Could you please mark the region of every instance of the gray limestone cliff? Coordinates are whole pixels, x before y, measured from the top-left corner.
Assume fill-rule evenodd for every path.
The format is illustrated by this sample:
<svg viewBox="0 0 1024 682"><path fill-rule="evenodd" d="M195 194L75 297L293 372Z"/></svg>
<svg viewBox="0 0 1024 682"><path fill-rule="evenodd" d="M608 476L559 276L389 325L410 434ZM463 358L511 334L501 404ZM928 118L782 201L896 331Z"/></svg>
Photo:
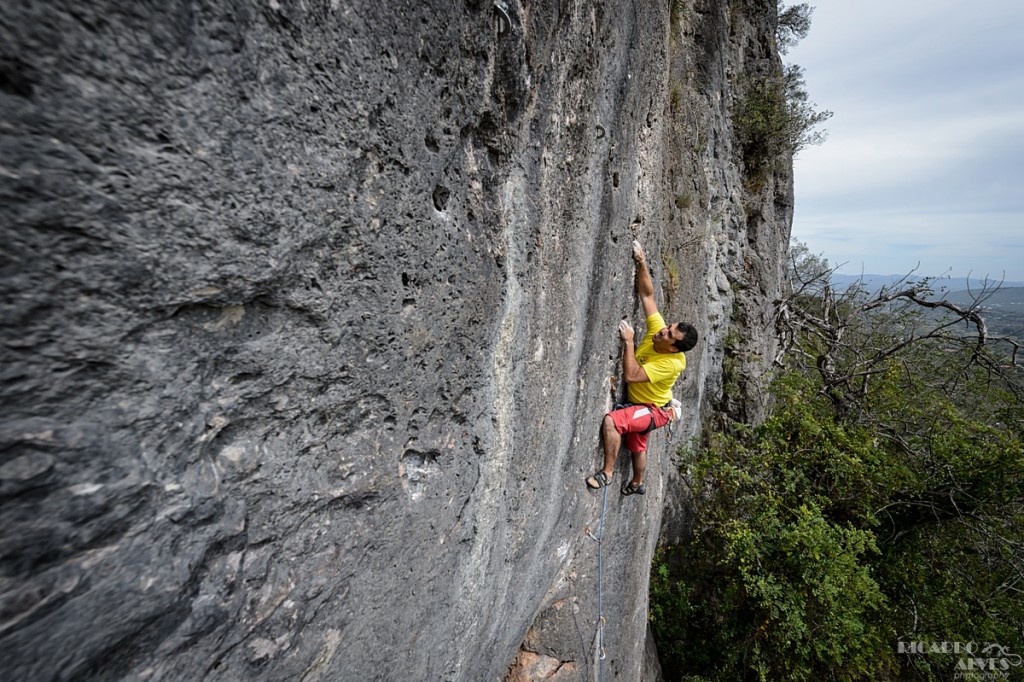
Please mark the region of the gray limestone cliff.
<svg viewBox="0 0 1024 682"><path fill-rule="evenodd" d="M171 2L13 2L0 5L0 253L3 415L0 424L0 644L3 680L527 680L652 679L657 667L647 640L647 581L661 527L684 524L672 452L699 432L710 411L757 412L757 370L771 354L771 303L778 295L792 207L791 177L784 168L758 188L745 184L731 115L744 75L776 65L774 1L484 0L409 2L250 0ZM632 239L646 245L665 317L694 322L702 336L675 391L687 410L680 426L653 435L646 498L608 491L602 548L603 661L597 661L598 547L602 497L582 485L599 461L598 424L620 393L618 319L644 324L633 291Z"/></svg>

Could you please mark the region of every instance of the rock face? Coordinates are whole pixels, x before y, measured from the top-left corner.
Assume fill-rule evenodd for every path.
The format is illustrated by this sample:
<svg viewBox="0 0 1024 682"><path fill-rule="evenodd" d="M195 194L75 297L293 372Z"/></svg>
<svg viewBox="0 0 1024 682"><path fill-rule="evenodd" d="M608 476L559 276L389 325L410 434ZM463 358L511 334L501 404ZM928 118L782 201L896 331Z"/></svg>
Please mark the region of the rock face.
<svg viewBox="0 0 1024 682"><path fill-rule="evenodd" d="M706 409L751 402L721 376L727 353L756 368L772 344L763 331L778 287L790 216L790 181L784 172L756 191L744 186L729 115L741 74L777 61L772 45L774 2L484 2L234 2L3 4L0 8L0 146L3 415L0 431L0 635L5 680L552 680L641 679L647 648L647 578L663 515L679 493L670 453L698 431ZM647 247L666 318L693 320L703 335L675 392L687 407L682 426L652 436L646 498L589 492L582 482L599 461L598 424L620 393L618 319L643 323L633 292L632 239ZM605 507L601 553L604 660L598 661L598 542ZM629 471L623 454L616 483Z"/></svg>

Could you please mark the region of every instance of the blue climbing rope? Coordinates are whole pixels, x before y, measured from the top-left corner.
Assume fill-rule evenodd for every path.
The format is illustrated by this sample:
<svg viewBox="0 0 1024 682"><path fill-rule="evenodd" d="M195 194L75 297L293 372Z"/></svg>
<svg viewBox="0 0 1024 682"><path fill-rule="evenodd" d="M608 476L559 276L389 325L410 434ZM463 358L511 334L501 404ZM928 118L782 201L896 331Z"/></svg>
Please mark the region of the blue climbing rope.
<svg viewBox="0 0 1024 682"><path fill-rule="evenodd" d="M599 529L599 534L595 537L590 531L589 526L585 528L585 534L598 543L598 608L597 631L595 635L595 643L596 649L595 653L598 657L599 680L604 681L604 661L606 656L604 642L604 628L606 620L603 614L603 547L604 525L606 512L607 494L608 484L602 488L602 502Z"/></svg>
<svg viewBox="0 0 1024 682"><path fill-rule="evenodd" d="M597 540L598 544L598 619L597 623L598 633L599 669L599 680L603 680L605 652L604 639L604 629L605 619L603 615L603 570L602 557L604 526L608 486L606 484L603 488L599 535Z"/></svg>

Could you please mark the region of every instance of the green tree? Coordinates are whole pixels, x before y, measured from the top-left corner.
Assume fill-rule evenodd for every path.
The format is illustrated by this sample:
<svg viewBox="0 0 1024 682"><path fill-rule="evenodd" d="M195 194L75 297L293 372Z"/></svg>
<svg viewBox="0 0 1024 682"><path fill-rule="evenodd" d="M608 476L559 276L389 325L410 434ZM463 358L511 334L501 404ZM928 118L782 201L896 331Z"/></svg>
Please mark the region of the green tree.
<svg viewBox="0 0 1024 682"><path fill-rule="evenodd" d="M994 642L1019 655L1024 653L1024 412L1016 341L990 338L977 306L944 306L925 282L906 281L870 294L860 286L841 291L832 286L827 262L798 247L792 270L794 293L779 307L779 330L784 339L770 416L758 427L739 425L682 454L695 523L691 537L658 553L652 573L651 620L669 680L697 674L708 680L951 680L963 660L957 653L900 654L898 642Z"/></svg>
<svg viewBox="0 0 1024 682"><path fill-rule="evenodd" d="M787 7L781 0L777 5L778 22L776 32L776 40L779 52L785 54L802 39L806 38L809 32L814 8L805 3L801 3Z"/></svg>
<svg viewBox="0 0 1024 682"><path fill-rule="evenodd" d="M803 67L792 64L766 72L747 74L742 90L742 95L734 112L735 128L748 183L754 189L759 189L766 181L769 175L804 147L823 143L828 133L819 127L833 115L831 111L817 109L809 99ZM810 29L813 8L804 2L788 7L780 1L777 6L776 45L782 54L806 36Z"/></svg>
<svg viewBox="0 0 1024 682"><path fill-rule="evenodd" d="M832 111L818 111L809 99L802 68L796 65L788 65L778 72L748 81L742 98L735 113L735 123L746 174L755 185L761 185L769 173L775 170L778 164L810 145L822 144L828 134L818 127L832 116Z"/></svg>

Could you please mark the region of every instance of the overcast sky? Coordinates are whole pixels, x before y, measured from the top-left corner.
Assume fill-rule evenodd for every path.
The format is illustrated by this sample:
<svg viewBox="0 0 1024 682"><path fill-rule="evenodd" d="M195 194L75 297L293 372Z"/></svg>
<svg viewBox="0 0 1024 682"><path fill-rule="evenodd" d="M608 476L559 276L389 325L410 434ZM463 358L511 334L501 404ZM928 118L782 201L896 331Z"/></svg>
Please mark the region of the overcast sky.
<svg viewBox="0 0 1024 682"><path fill-rule="evenodd" d="M1024 281L1024 0L979 0L969 3L946 0L808 0L815 7L810 34L782 59L804 66L810 99L835 114L824 126L829 133L826 143L800 151L795 162L796 208L792 235L849 273L903 274L920 264L918 274L986 275Z"/></svg>

